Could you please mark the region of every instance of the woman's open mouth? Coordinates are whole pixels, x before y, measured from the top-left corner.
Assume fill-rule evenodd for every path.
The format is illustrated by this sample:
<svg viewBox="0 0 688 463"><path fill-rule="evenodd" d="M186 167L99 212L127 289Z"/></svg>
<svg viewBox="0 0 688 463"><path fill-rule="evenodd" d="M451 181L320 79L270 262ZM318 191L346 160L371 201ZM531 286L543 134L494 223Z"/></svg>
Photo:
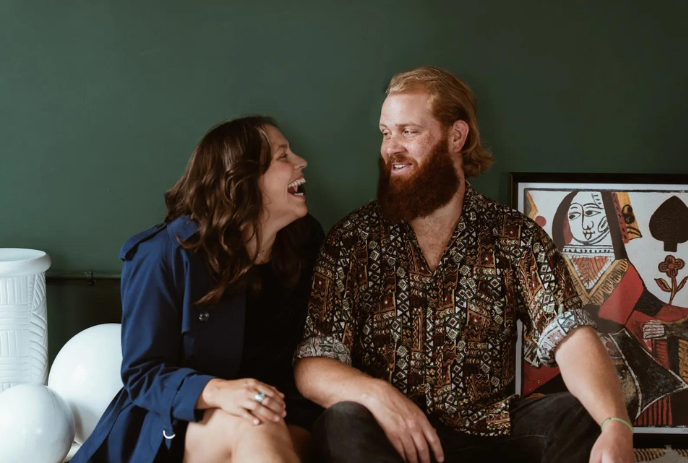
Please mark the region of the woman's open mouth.
<svg viewBox="0 0 688 463"><path fill-rule="evenodd" d="M295 181L288 185L288 193L295 196L304 196L305 194L305 190L304 185L306 182L305 178L301 178L301 179Z"/></svg>

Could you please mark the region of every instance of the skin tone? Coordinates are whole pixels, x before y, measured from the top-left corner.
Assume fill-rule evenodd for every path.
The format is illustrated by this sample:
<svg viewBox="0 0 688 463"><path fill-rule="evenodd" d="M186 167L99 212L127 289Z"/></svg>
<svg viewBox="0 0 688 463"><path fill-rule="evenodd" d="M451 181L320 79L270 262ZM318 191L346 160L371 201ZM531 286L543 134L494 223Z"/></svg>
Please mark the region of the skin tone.
<svg viewBox="0 0 688 463"><path fill-rule="evenodd" d="M205 410L203 419L197 423L189 422L185 440L184 463L205 462L296 462L307 460L310 434L302 428L285 424L286 411L283 394L271 386L250 378L227 380L216 378L208 382L196 404L196 409ZM268 262L277 232L295 220L307 214L305 195L298 195L293 185L304 181L303 170L307 165L306 161L294 153L284 135L275 127L267 125L266 130L270 143L272 158L270 166L259 180L259 187L263 196L263 210L261 216L262 245L258 251L257 263ZM252 237L247 243L247 249L252 256L258 247L256 238ZM254 398L257 393L265 393L266 397L260 404Z"/></svg>
<svg viewBox="0 0 688 463"><path fill-rule="evenodd" d="M278 231L291 223L307 214L307 209L305 195L293 194L289 186L297 183L306 182L302 172L307 166L307 162L292 151L288 141L278 128L271 126L266 126L266 131L271 144L272 161L266 172L259 180L259 184L263 197L263 212L261 218L262 242L258 257L258 263L267 261ZM254 236L246 244L250 256L255 251L257 243Z"/></svg>
<svg viewBox="0 0 688 463"><path fill-rule="evenodd" d="M439 263L462 211L465 183L460 152L470 129L464 121L458 121L446 129L433 117L427 93L421 92L389 95L383 104L380 120L380 130L383 136L381 154L385 160L393 159L392 175L407 175L420 165L441 137L446 137L461 183L459 190L450 202L427 217L416 218L411 224L429 267L434 271ZM429 463L431 452L439 463L444 461L443 449L435 431L421 410L388 382L370 377L352 367L332 359L312 357L300 360L295 367L297 387L304 396L324 407L343 401L355 401L367 407L376 419L391 442L405 461ZM588 326L573 331L554 353L569 391L578 398L598 423L613 415L628 420L617 374L594 330ZM593 450L590 461L594 463L633 462L632 433L623 423L611 422L606 425Z"/></svg>

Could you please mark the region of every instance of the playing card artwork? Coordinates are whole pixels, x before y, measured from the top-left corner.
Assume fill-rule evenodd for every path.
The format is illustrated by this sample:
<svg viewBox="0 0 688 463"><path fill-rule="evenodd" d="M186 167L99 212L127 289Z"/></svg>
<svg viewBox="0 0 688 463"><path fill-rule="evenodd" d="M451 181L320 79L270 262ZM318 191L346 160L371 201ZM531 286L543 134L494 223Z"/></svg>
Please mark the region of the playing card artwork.
<svg viewBox="0 0 688 463"><path fill-rule="evenodd" d="M599 335L618 371L629 412L636 426L653 427L672 427L688 425L688 235L688 189L675 185L667 185L543 184L525 183L519 187L519 209L546 230L564 256L574 284L585 308L595 318ZM534 344L523 338L522 395L566 390L557 368L543 367L537 360Z"/></svg>

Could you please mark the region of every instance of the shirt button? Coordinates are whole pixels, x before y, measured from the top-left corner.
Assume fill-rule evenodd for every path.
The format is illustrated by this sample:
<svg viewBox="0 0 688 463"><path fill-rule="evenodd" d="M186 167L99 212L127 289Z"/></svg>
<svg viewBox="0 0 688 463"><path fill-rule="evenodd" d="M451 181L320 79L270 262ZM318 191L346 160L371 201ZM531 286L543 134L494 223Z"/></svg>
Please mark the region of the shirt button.
<svg viewBox="0 0 688 463"><path fill-rule="evenodd" d="M204 322L208 321L208 320L210 316L209 312L205 311L199 314L199 321Z"/></svg>

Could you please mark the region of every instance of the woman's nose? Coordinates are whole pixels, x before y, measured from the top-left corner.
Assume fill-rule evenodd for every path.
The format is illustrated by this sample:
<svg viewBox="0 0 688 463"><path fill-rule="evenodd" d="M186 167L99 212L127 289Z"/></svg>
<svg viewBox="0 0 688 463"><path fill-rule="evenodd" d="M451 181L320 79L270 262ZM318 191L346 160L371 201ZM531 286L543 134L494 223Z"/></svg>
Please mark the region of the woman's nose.
<svg viewBox="0 0 688 463"><path fill-rule="evenodd" d="M296 166L297 168L302 170L306 168L308 164L306 160L303 158L295 154L296 160Z"/></svg>

